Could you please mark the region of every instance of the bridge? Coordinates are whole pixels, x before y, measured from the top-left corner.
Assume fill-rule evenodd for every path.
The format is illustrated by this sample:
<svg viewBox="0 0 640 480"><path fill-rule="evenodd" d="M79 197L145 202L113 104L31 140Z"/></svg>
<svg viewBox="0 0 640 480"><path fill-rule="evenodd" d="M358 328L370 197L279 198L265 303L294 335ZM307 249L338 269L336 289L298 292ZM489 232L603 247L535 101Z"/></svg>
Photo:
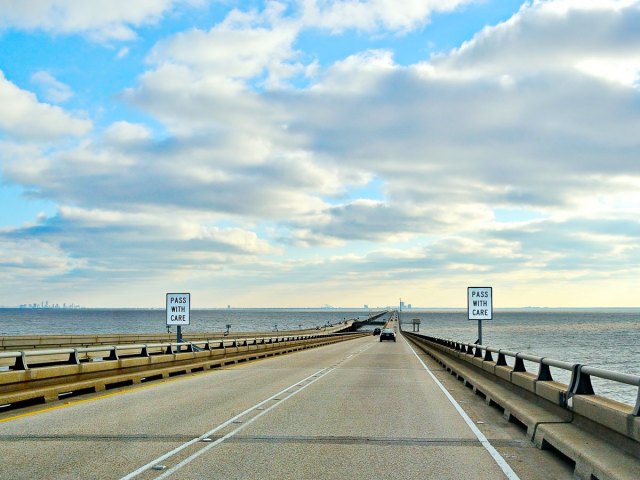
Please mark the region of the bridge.
<svg viewBox="0 0 640 480"><path fill-rule="evenodd" d="M460 478L557 479L640 479L638 406L625 406L594 394L589 376L617 376L611 372L474 345L465 344L400 331L397 312L386 313L387 324L398 332L398 342L380 342L378 337L358 332L307 333L193 340L182 344L162 342L0 351L0 359L9 368L0 374L0 478L158 479L163 478L279 479L408 478L456 479ZM554 369L571 368L573 380L567 386L553 380ZM637 376L619 376L615 381L638 382Z"/></svg>
<svg viewBox="0 0 640 480"><path fill-rule="evenodd" d="M370 314L365 320L353 319L348 331L357 331L365 326L378 325L385 325L389 320L389 316L391 312L387 311L383 311Z"/></svg>

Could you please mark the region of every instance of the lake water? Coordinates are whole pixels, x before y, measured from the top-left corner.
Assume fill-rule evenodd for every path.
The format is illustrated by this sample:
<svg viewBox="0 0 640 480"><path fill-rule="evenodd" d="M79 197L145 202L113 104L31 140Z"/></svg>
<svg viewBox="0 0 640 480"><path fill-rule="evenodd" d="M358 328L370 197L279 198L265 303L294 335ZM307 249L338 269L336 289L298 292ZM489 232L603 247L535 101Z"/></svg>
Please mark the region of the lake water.
<svg viewBox="0 0 640 480"><path fill-rule="evenodd" d="M138 333L166 333L166 314L164 309L0 309L0 336L7 335L87 334ZM245 332L258 331L263 332L304 329L338 323L346 319L366 315L366 311L348 310L236 309L208 309L206 310L191 310L191 325L183 327L183 332L197 332L220 333L226 330L226 325L231 324L231 332Z"/></svg>
<svg viewBox="0 0 640 480"><path fill-rule="evenodd" d="M545 309L495 311L493 320L482 322L483 345L576 363L581 363L619 372L640 375L640 309L567 310ZM403 322L410 322L403 328L412 331L411 319L417 318L421 320L420 333L470 343L475 342L478 336L478 322L467 320L467 311L403 312ZM594 388L597 393L634 405L637 397L638 388L604 380L592 378ZM552 368L553 378L567 384L570 380L570 372ZM537 365L527 364L527 369L537 373Z"/></svg>
<svg viewBox="0 0 640 480"><path fill-rule="evenodd" d="M567 310L545 309L526 310L496 310L492 321L483 321L483 343L489 346L572 362L583 363L615 371L640 375L640 309ZM0 309L0 336L18 335L138 333L166 333L165 310L158 309ZM211 309L207 310L191 310L191 326L182 327L184 332L221 333L231 324L231 332L292 330L321 327L327 324L335 324L347 319L367 315L368 311L361 310L253 309ZM412 330L411 319L421 319L420 333L471 343L477 339L477 322L466 320L466 310L411 310L402 312L401 317L405 330ZM635 404L638 388L592 379L596 392L631 404ZM552 369L555 379L568 383L570 376L568 372Z"/></svg>

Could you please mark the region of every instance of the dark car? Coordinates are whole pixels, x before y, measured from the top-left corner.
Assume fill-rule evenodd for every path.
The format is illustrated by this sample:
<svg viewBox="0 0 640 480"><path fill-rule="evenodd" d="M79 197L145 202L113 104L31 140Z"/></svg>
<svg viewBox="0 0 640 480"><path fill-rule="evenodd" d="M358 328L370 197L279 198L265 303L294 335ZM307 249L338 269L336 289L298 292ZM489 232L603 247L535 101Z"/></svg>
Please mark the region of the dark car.
<svg viewBox="0 0 640 480"><path fill-rule="evenodd" d="M383 329L380 335L380 341L387 340L391 340L395 342L396 341L396 337L394 331L391 329L384 328L386 329Z"/></svg>
<svg viewBox="0 0 640 480"><path fill-rule="evenodd" d="M381 334L381 329L379 328L375 328L373 331L373 335L376 336Z"/></svg>

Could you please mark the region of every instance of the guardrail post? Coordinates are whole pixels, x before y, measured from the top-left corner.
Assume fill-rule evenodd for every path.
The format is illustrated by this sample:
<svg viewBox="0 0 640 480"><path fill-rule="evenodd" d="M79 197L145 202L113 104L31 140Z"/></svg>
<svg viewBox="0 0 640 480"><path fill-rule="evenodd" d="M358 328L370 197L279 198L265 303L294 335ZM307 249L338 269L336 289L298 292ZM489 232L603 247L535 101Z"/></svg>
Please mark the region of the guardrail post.
<svg viewBox="0 0 640 480"><path fill-rule="evenodd" d="M148 357L150 356L147 345L145 344L142 349L140 355L140 356L144 357Z"/></svg>
<svg viewBox="0 0 640 480"><path fill-rule="evenodd" d="M167 347L165 351L165 354L171 354L175 353L174 350L173 345L171 342Z"/></svg>
<svg viewBox="0 0 640 480"><path fill-rule="evenodd" d="M569 397L575 395L593 395L594 393L590 378L590 375L585 374L581 371L584 365L580 364L576 364L573 369L571 381L568 391Z"/></svg>
<svg viewBox="0 0 640 480"><path fill-rule="evenodd" d="M108 357L106 357L106 360L110 361L111 360L119 360L119 359L116 346L114 346L110 353Z"/></svg>
<svg viewBox="0 0 640 480"><path fill-rule="evenodd" d="M545 364L544 361L544 357L542 357L540 361L539 371L538 372L537 381L553 381L549 365Z"/></svg>
<svg viewBox="0 0 640 480"><path fill-rule="evenodd" d="M13 368L15 370L27 370L28 368L28 364L26 359L26 355L24 351L20 351L20 356L16 357L15 362Z"/></svg>
<svg viewBox="0 0 640 480"><path fill-rule="evenodd" d="M76 365L80 364L78 353L77 349L74 349L73 352L70 353L69 358L67 362L69 364Z"/></svg>
<svg viewBox="0 0 640 480"><path fill-rule="evenodd" d="M498 353L498 358L496 364L498 366L508 366L505 356L500 350Z"/></svg>
<svg viewBox="0 0 640 480"><path fill-rule="evenodd" d="M452 349L474 357L483 357L481 350L485 350L483 360L492 361L492 353L499 354L495 365L510 368L512 373L527 373L525 361L538 364L538 370L534 381L549 382L554 381L551 367L573 372L571 379L565 390L553 389L553 395L561 406L573 410L573 395L596 395L591 380L591 376L637 387L637 396L630 417L640 417L640 375L618 373L586 365L561 361L545 357L539 357L520 352L515 352L472 344L459 342L449 339L406 333L413 338L420 338L422 342L446 346ZM506 360L507 356L514 357L514 366L510 367ZM623 427L619 427L617 431L624 435ZM633 432L632 436L637 439L637 434ZM525 380L529 382L532 377L530 376ZM509 377L513 383L513 374ZM538 396L545 397L544 392ZM603 425L608 426L605 419Z"/></svg>
<svg viewBox="0 0 640 480"><path fill-rule="evenodd" d="M526 372L526 368L524 364L524 360L518 356L521 354L517 353L519 354L516 354L513 372Z"/></svg>

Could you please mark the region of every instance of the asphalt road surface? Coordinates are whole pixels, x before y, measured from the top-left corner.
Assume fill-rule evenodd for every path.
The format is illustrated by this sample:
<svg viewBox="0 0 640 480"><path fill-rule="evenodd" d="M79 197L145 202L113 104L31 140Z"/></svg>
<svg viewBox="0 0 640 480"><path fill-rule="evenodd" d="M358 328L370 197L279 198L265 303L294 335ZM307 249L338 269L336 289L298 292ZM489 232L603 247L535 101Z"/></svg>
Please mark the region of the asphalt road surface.
<svg viewBox="0 0 640 480"><path fill-rule="evenodd" d="M231 367L69 400L21 411L7 412L0 417L0 479L297 479L449 479L472 478L571 479L572 468L550 453L536 449L517 426L512 424L419 351L415 353L401 335L396 342L382 342L373 336Z"/></svg>

